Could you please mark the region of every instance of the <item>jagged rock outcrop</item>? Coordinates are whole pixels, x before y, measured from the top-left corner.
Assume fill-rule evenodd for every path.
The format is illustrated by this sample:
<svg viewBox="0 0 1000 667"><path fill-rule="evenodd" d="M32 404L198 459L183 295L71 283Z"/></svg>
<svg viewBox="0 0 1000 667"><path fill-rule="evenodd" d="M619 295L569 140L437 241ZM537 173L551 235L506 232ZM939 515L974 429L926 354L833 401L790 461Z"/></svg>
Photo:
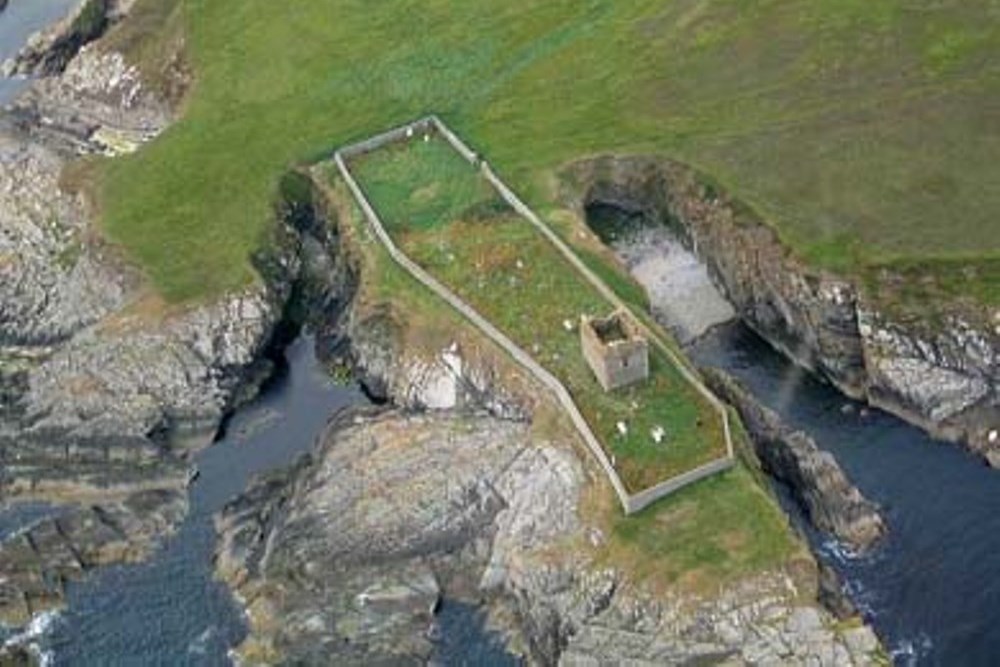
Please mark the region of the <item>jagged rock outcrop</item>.
<svg viewBox="0 0 1000 667"><path fill-rule="evenodd" d="M280 659L299 664L369 664L393 660L419 664L431 654L433 646L428 636L441 591L458 561L482 562L492 539L513 539L516 531L519 544L539 543L560 527L557 516L571 514L575 485L556 485L545 463L555 458L562 473L571 477L581 474L553 449L528 445L524 424L478 417L387 414L346 416L328 433L313 462L302 466L283 487L268 481L228 507L218 522L223 537L218 569L247 602L251 621L251 643L243 649L249 660ZM528 513L515 523L509 516L515 508ZM540 520L551 511L553 520Z"/></svg>
<svg viewBox="0 0 1000 667"><path fill-rule="evenodd" d="M724 372L716 369L702 369L708 387L721 398L735 407L754 444L756 453L766 472L774 478L787 484L815 526L820 530L831 534L856 551L863 551L869 548L885 534L885 524L876 506L865 498L846 476L832 455L820 449L811 437L784 424L778 415L758 402L739 382Z"/></svg>
<svg viewBox="0 0 1000 667"><path fill-rule="evenodd" d="M430 348L413 345L406 332L413 329L404 313L398 312L391 303L357 298L363 268L352 239L345 234L343 214L316 193L316 201L298 212L296 225L303 238L301 282L312 311L327 314L327 319L311 322L326 342L330 355L344 357L367 393L376 401L391 401L395 406L415 410L482 409L497 417L514 420L525 420L531 412L530 402L510 391L501 380L499 364L493 354L483 354L461 330L440 346Z"/></svg>
<svg viewBox="0 0 1000 667"><path fill-rule="evenodd" d="M48 76L59 74L82 47L101 36L110 23L112 17L118 14L116 8L119 3L114 0L79 0L76 5L63 19L33 35L17 55L4 63L0 71L3 76L27 75Z"/></svg>
<svg viewBox="0 0 1000 667"><path fill-rule="evenodd" d="M181 476L172 487L168 484L159 488L135 491L115 501L106 500L100 505L67 509L54 516L40 520L0 542L0 623L16 626L25 625L35 614L62 606L66 583L82 578L92 568L109 563L138 562L149 556L162 539L170 533L187 511L187 496Z"/></svg>
<svg viewBox="0 0 1000 667"><path fill-rule="evenodd" d="M6 122L21 132L63 153L103 153L111 155L130 152L157 135L172 121L176 107L190 83L191 75L184 61L182 39L173 40L159 67L157 86L150 85L135 64L129 62L125 55L106 46L102 40L91 41L103 33L106 27L125 19L135 0L84 0L68 18L34 37L19 55L3 66L8 73L44 75L10 105L6 113ZM85 29L81 32L81 25L98 26Z"/></svg>
<svg viewBox="0 0 1000 667"><path fill-rule="evenodd" d="M375 398L383 399L391 397L395 404L414 409L447 410L482 406L495 416L515 420L527 418L526 402L504 391L498 381L496 368L487 361L466 356L458 343L453 341L429 358L408 354L400 348L398 337L392 334L393 319L386 311L365 317L351 317L347 326L351 353L366 390Z"/></svg>
<svg viewBox="0 0 1000 667"><path fill-rule="evenodd" d="M647 157L608 157L578 163L566 171L567 199L578 208L593 203L606 203L645 213L675 226L698 256L702 258L744 321L794 361L827 379L849 396L865 399L927 429L938 436L963 442L1000 464L1000 436L992 435L1000 426L1000 332L996 317L975 323L956 315L938 324L927 321L896 321L847 279L808 266L793 255L772 230L751 211L711 185L686 166L663 159Z"/></svg>
<svg viewBox="0 0 1000 667"><path fill-rule="evenodd" d="M142 82L137 69L101 42L87 43L96 33L80 32L80 21L120 21L133 3L89 0L27 48L18 62L28 62L28 52L52 64L5 115L7 130L0 130L0 339L0 448L7 494L43 492L46 475L60 485L73 465L85 467L81 477L89 480L101 463L165 461L169 465L179 443L209 441L225 413L266 376L264 353L280 321L298 269L296 240L287 234L263 263L269 268L264 281L210 303L182 309L166 307L144 291L138 276L105 247L91 226L85 201L63 189L63 169L75 152L104 150L100 132L132 132L137 143L158 133L173 118L170 103ZM65 61L56 52L67 39L76 40L72 59Z"/></svg>
<svg viewBox="0 0 1000 667"><path fill-rule="evenodd" d="M348 415L335 422L312 457L284 475L265 479L229 505L216 522L221 533L217 570L247 604L251 628L240 654L247 664L325 664L422 663L433 652L434 609L441 595L488 602L495 623L533 664L587 665L626 661L632 664L681 664L727 660L732 664L868 664L879 643L864 627L845 633L827 613L796 600L802 592L787 574L760 575L705 600L661 593L654 597L630 586L623 572L591 562L584 547L552 549L555 544L578 544L596 533L581 520L577 508L586 474L579 458L562 444L534 439L526 424L477 415L435 412L416 415L395 411Z"/></svg>
<svg viewBox="0 0 1000 667"><path fill-rule="evenodd" d="M989 332L973 326L958 316L950 317L939 326L918 322L899 323L877 311L859 304L858 323L864 346L865 365L868 373L867 396L873 404L906 418L934 433L953 440L965 439L973 450L983 454L993 466L1000 466L1000 329Z"/></svg>
<svg viewBox="0 0 1000 667"><path fill-rule="evenodd" d="M88 225L84 204L78 197L64 193L58 185L64 160L46 147L14 137L0 135L0 348L54 346L125 305L131 277L107 262L99 245L87 243Z"/></svg>

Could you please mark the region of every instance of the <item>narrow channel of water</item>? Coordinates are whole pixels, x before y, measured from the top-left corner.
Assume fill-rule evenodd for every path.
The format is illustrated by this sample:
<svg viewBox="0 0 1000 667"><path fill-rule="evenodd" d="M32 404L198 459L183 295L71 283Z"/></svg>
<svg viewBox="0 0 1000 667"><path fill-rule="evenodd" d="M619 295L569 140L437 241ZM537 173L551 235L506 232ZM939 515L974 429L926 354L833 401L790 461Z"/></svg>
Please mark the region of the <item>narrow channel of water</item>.
<svg viewBox="0 0 1000 667"><path fill-rule="evenodd" d="M356 389L334 385L315 358L312 338L303 335L286 350L287 364L256 400L236 413L227 426L225 437L196 457L200 475L190 489L190 512L178 531L152 559L144 564L101 568L81 583L70 584L67 594L68 609L53 620L41 644L52 656L54 665L91 665L114 664L147 665L227 665L227 649L241 641L244 633L242 614L226 588L213 578L212 556L216 542L212 517L227 501L243 491L254 474L286 465L311 447L332 413L337 409L364 399Z"/></svg>
<svg viewBox="0 0 1000 667"><path fill-rule="evenodd" d="M79 0L10 0L7 8L0 13L0 63L13 56L26 44L31 35L64 17ZM8 78L0 77L0 106L7 104L27 85L28 81L22 78Z"/></svg>
<svg viewBox="0 0 1000 667"><path fill-rule="evenodd" d="M228 423L225 436L195 458L200 474L190 489L190 512L178 530L150 560L142 564L105 567L91 573L85 581L68 585L66 611L38 616L27 631L31 642L40 648L48 665L229 665L228 651L245 637L243 613L227 589L213 578L212 557L216 543L213 516L227 501L242 492L255 474L285 466L312 447L328 420L339 408L366 400L358 389L335 386L314 355L314 339L303 335L286 350L286 363L257 399L239 410ZM484 616L476 607L445 599L437 616L438 644L433 664L507 667L520 663L507 653L498 637L486 629ZM11 533L59 509L43 505L28 505L0 511L0 533Z"/></svg>
<svg viewBox="0 0 1000 667"><path fill-rule="evenodd" d="M898 665L997 665L1000 655L1000 474L953 445L936 441L920 430L892 416L846 399L830 385L820 382L781 355L739 322L721 325L689 347L688 352L698 364L722 368L741 380L762 403L777 411L788 423L809 433L822 448L832 453L863 493L882 506L889 529L888 539L870 555L854 557L817 533L808 534L815 552L840 573L853 599L889 647ZM622 227L649 224L623 212L618 221ZM683 250L675 238L675 250Z"/></svg>
<svg viewBox="0 0 1000 667"><path fill-rule="evenodd" d="M995 665L1000 655L1000 626L996 625L1000 597L1000 474L954 446L933 440L923 432L886 413L846 400L839 392L797 368L741 324L718 329L689 350L698 363L723 368L745 383L761 402L778 411L788 423L809 433L821 447L833 453L848 475L866 496L882 506L889 528L888 540L870 556L854 558L829 541L814 541L814 547L844 578L856 605L870 618L901 664L928 665Z"/></svg>

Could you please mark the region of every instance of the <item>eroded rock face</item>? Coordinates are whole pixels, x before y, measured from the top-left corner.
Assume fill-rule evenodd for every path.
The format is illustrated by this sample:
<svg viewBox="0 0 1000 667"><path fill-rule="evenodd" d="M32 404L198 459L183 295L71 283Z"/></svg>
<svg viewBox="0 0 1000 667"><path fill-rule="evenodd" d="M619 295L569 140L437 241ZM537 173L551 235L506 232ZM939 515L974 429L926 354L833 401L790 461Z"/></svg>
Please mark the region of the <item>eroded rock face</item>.
<svg viewBox="0 0 1000 667"><path fill-rule="evenodd" d="M62 153L102 153L110 155L132 152L166 128L174 118L174 110L190 83L191 77L183 58L183 40L177 39L165 53L163 62L159 63L161 79L157 90L144 81L138 68L117 51L111 50L99 38L107 27L126 19L135 0L82 0L70 16L34 37L18 56L3 65L7 74L30 74L43 76L6 109L6 120L19 131Z"/></svg>
<svg viewBox="0 0 1000 667"><path fill-rule="evenodd" d="M60 73L84 46L100 37L113 22L125 16L134 4L134 0L78 0L75 6L64 18L32 35L26 44L16 56L4 62L0 70L5 77L19 75L53 76Z"/></svg>
<svg viewBox="0 0 1000 667"><path fill-rule="evenodd" d="M23 408L10 436L27 439L57 434L81 443L105 438L140 439L161 434L171 437L191 434L211 438L239 387L252 376L256 364L263 363L264 350L282 312L279 299L259 289L236 295L155 326L140 325L126 333L94 328L76 335L29 372L27 391L19 400Z"/></svg>
<svg viewBox="0 0 1000 667"><path fill-rule="evenodd" d="M385 661L422 662L434 648L427 637L442 588L447 587L459 562L481 568L489 553L494 568L506 568L507 549L531 549L571 524L580 472L575 463L550 447L529 445L525 424L482 417L404 414L392 412L378 415L355 414L342 419L325 438L312 463L304 465L282 484L265 482L228 507L218 521L223 540L218 562L220 572L247 601L253 631L245 655L280 656L283 661L316 664L334 662L368 663Z"/></svg>
<svg viewBox="0 0 1000 667"><path fill-rule="evenodd" d="M721 398L735 407L755 446L756 453L764 468L772 477L787 483L817 528L834 536L856 551L865 551L885 534L885 524L876 506L865 498L848 479L832 455L821 450L809 436L784 424L778 415L758 402L739 382L722 371L714 369L702 369L707 385Z"/></svg>
<svg viewBox="0 0 1000 667"><path fill-rule="evenodd" d="M147 87L125 57L98 44L85 45L51 76L39 80L0 117L0 503L45 499L61 505L58 518L43 520L0 545L0 617L22 623L34 612L62 605L63 585L102 564L143 559L181 520L186 510L187 448L210 443L225 413L253 393L269 372L265 353L280 322L298 269L299 240L289 233L261 263L266 278L242 291L188 309L168 308L143 290L138 276L110 253L93 226L82 198L63 189L64 167L79 153L131 150L163 129L172 120L172 106ZM132 2L105 3L103 9L121 18ZM52 44L66 44L54 31ZM69 29L72 18L54 30Z"/></svg>
<svg viewBox="0 0 1000 667"><path fill-rule="evenodd" d="M349 245L336 236L337 221L328 219L325 211L319 206L303 217L311 222L297 224L302 240L302 285L313 312L325 313L325 318L311 323L329 344L331 355L346 359L365 390L376 401L391 401L394 405L411 410L483 410L503 419L526 420L531 412L530 402L509 390L501 380L499 366L486 355L470 353L463 346L458 335L433 350L417 350L406 344L406 332L409 327L405 314L397 313L388 303L359 304L357 297L361 269L352 258Z"/></svg>
<svg viewBox="0 0 1000 667"><path fill-rule="evenodd" d="M526 419L528 412L527 403L504 390L497 377L497 369L480 358L467 358L458 342L452 342L427 359L400 350L391 331L391 320L383 319L384 314L377 313L371 317L361 318L352 317L349 326L352 354L367 390L377 398L391 397L395 404L412 409L449 410L453 409L482 408L499 417L515 420Z"/></svg>
<svg viewBox="0 0 1000 667"><path fill-rule="evenodd" d="M1000 422L1000 336L992 336L957 317L950 318L940 329L915 323L903 327L875 311L860 307L859 312L859 330L865 344L864 352L870 379L868 394L873 403L898 414L915 413L916 421L924 427L936 430L953 439L966 438L973 449L982 453L995 465L1000 457L1000 442L989 443L989 434Z"/></svg>
<svg viewBox="0 0 1000 667"><path fill-rule="evenodd" d="M140 561L149 556L162 539L171 532L187 511L187 494L179 480L175 485L133 492L116 501L90 507L74 507L56 516L39 521L0 542L0 622L15 626L26 624L33 615L62 605L67 582L81 579L90 569L103 564Z"/></svg>
<svg viewBox="0 0 1000 667"><path fill-rule="evenodd" d="M63 160L51 150L31 142L0 134L0 347L45 346L61 342L124 305L127 297L129 278L102 261L101 249L85 242L88 225L82 201L60 191L59 182Z"/></svg>
<svg viewBox="0 0 1000 667"><path fill-rule="evenodd" d="M531 662L539 664L682 664L728 660L735 664L868 664L878 646L871 631L862 627L851 641L828 613L798 601L802 593L787 574L762 574L707 599L645 594L614 568L595 566L580 543L595 532L581 520L577 508L586 474L578 456L561 444L534 440L526 424L479 415L437 413L413 414L394 411L350 414L333 425L312 457L286 473L262 480L216 519L221 536L216 569L247 604L252 632L240 652L248 664L418 664L433 653L433 610L440 595L488 601L495 623Z"/></svg>
<svg viewBox="0 0 1000 667"><path fill-rule="evenodd" d="M815 608L788 602L790 580L779 577L761 577L732 588L715 599L698 602L679 600L614 600L611 605L587 621L570 640L559 661L559 665L576 667L610 664L648 665L689 664L765 665L877 665L878 640L869 628L862 626L849 630L836 627L825 613Z"/></svg>
<svg viewBox="0 0 1000 667"><path fill-rule="evenodd" d="M605 157L581 163L567 171L568 198L575 207L599 201L642 212L675 225L693 249L703 259L743 320L791 359L827 379L850 397L865 399L931 431L934 435L967 443L971 448L1000 463L1000 437L989 443L989 433L1000 425L1000 329L954 317L938 325L918 321L896 322L869 302L851 282L832 274L814 270L790 254L771 229L738 203L703 183L690 168L666 160L642 157L626 158Z"/></svg>

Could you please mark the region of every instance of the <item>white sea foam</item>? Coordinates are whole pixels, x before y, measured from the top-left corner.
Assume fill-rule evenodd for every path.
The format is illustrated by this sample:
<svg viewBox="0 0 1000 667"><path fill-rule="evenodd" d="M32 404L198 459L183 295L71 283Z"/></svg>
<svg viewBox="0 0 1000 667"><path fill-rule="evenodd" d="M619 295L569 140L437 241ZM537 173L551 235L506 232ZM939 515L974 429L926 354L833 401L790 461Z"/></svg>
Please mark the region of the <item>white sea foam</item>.
<svg viewBox="0 0 1000 667"><path fill-rule="evenodd" d="M187 650L189 654L196 655L207 655L210 643L218 636L218 628L213 625L206 628L199 636L189 643Z"/></svg>
<svg viewBox="0 0 1000 667"><path fill-rule="evenodd" d="M60 612L52 610L44 612L34 615L28 625L19 633L14 635L4 642L4 646L11 646L24 644L27 642L38 639L45 635L54 625L60 616Z"/></svg>
<svg viewBox="0 0 1000 667"><path fill-rule="evenodd" d="M860 560L861 556L858 552L852 549L847 545L836 540L828 540L823 542L820 548L821 552L831 557L837 561L843 563Z"/></svg>
<svg viewBox="0 0 1000 667"><path fill-rule="evenodd" d="M890 648L890 657L893 664L902 667L913 667L920 663L922 658L928 655L933 648L933 641L926 635L922 633L913 639L904 639L897 642Z"/></svg>
<svg viewBox="0 0 1000 667"><path fill-rule="evenodd" d="M12 636L3 643L4 647L23 647L33 654L41 667L47 667L54 663L54 652L44 650L39 642L55 625L61 616L59 611L46 611L33 616L28 625L20 632Z"/></svg>

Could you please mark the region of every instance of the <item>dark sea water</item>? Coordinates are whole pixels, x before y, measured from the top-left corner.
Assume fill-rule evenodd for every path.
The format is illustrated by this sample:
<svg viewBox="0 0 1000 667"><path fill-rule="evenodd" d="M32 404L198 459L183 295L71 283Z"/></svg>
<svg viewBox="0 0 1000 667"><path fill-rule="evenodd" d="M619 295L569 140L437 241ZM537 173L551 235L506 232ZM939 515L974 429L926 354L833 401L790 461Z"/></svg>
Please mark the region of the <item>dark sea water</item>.
<svg viewBox="0 0 1000 667"><path fill-rule="evenodd" d="M80 0L10 0L6 9L0 13L0 63L17 53L27 41L32 34L63 17ZM25 79L8 79L0 77L0 106L8 103L26 84Z"/></svg>
<svg viewBox="0 0 1000 667"><path fill-rule="evenodd" d="M200 474L190 488L191 511L174 536L145 564L101 568L82 582L68 585L66 611L37 619L31 631L34 643L42 650L47 664L72 666L91 665L229 665L228 650L241 641L245 633L242 612L226 588L213 579L212 556L216 542L213 517L227 501L242 492L255 474L285 466L312 447L328 420L340 408L366 400L358 389L334 385L315 357L313 339L303 335L286 350L284 366L256 400L239 410L227 425L225 436L195 458ZM442 665L513 665L517 662L505 652L498 638L485 630L483 616L473 607L446 599L438 616L439 648L435 661ZM0 512L0 534L9 533L58 508L36 505Z"/></svg>
<svg viewBox="0 0 1000 667"><path fill-rule="evenodd" d="M746 327L735 323L715 330L688 351L698 363L723 368L745 383L759 400L778 412L788 423L809 433L822 448L832 453L864 495L881 505L890 532L886 542L872 554L856 558L816 534L810 535L815 550L841 574L856 605L865 613L901 665L1000 665L1000 474L952 444L937 442L921 431L888 414L848 400L832 387L822 383L792 364Z"/></svg>
<svg viewBox="0 0 1000 667"><path fill-rule="evenodd" d="M357 390L334 385L315 359L311 338L302 336L286 350L287 364L254 402L238 411L227 425L225 436L195 459L200 475L190 489L190 513L178 531L152 559L144 564L103 568L83 582L69 585L67 610L58 616L45 634L42 645L57 665L208 665L227 664L226 651L244 637L243 616L226 588L213 579L212 558L215 542L213 516L230 499L242 492L254 474L286 465L310 449L332 413L339 408L364 400Z"/></svg>
<svg viewBox="0 0 1000 667"><path fill-rule="evenodd" d="M484 613L472 605L452 600L444 599L437 613L436 622L440 632L439 642L432 664L444 667L515 667L522 664L520 660L509 654L498 636L484 630L486 621Z"/></svg>
<svg viewBox="0 0 1000 667"><path fill-rule="evenodd" d="M832 453L861 492L881 506L889 531L887 540L865 557L854 557L835 542L812 530L804 530L818 556L831 565L841 576L855 604L871 622L899 665L1000 666L1000 473L954 445L936 441L922 431L886 413L849 400L831 386L821 382L772 349L764 340L739 322L718 327L686 350L698 364L722 368L743 382L761 402L778 412L788 423L812 436L820 447ZM606 243L625 238L641 226L662 223L611 206L594 205L587 221ZM780 499L790 503L786 490L778 488ZM789 508L793 518L802 516L795 508Z"/></svg>

